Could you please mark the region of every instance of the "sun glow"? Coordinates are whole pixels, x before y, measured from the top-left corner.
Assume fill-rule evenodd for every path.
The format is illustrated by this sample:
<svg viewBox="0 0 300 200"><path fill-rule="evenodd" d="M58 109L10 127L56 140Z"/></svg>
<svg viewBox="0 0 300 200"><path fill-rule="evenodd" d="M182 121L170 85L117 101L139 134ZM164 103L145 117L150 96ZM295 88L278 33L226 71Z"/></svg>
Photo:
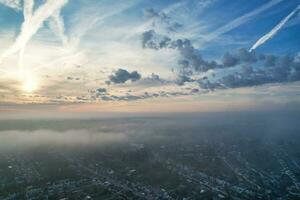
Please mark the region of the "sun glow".
<svg viewBox="0 0 300 200"><path fill-rule="evenodd" d="M35 78L31 77L26 77L25 79L24 77L23 84L23 88L22 86L23 91L30 93L31 93L37 90L38 86L37 80Z"/></svg>

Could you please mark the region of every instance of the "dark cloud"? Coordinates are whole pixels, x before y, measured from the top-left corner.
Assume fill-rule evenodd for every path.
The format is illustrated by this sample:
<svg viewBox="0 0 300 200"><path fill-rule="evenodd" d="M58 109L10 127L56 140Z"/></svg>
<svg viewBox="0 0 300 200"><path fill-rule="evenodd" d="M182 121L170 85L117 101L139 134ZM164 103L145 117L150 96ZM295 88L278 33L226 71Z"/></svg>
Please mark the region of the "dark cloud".
<svg viewBox="0 0 300 200"><path fill-rule="evenodd" d="M267 67L271 67L275 66L276 61L277 57L273 55L266 55L265 58L265 66Z"/></svg>
<svg viewBox="0 0 300 200"><path fill-rule="evenodd" d="M195 82L193 81L195 80L190 77L186 75L180 74L176 80L177 81L175 81L177 85L181 85L180 86L185 84L187 82Z"/></svg>
<svg viewBox="0 0 300 200"><path fill-rule="evenodd" d="M238 50L238 56L239 60L243 63L255 63L259 60L257 59L263 59L263 56L257 55L255 51L253 51L249 52L249 51L243 48Z"/></svg>
<svg viewBox="0 0 300 200"><path fill-rule="evenodd" d="M153 42L152 41L154 37L154 33L155 34L154 30L148 30L150 31L145 31L142 35L142 47L145 48L150 48L155 49L155 46L151 44L156 44Z"/></svg>
<svg viewBox="0 0 300 200"><path fill-rule="evenodd" d="M148 77L149 80L156 81L160 81L163 79L160 79L160 76L156 74L152 73L150 77Z"/></svg>
<svg viewBox="0 0 300 200"><path fill-rule="evenodd" d="M245 65L236 70L232 73L221 77L214 81L206 80L197 80L201 88L210 90L219 89L237 88L244 87L248 87L257 86L270 83L284 83L289 82L300 81L300 62L294 57L289 56L265 56L265 59L259 62L255 61L255 65Z"/></svg>
<svg viewBox="0 0 300 200"><path fill-rule="evenodd" d="M166 96L174 96L177 94L175 93L161 92L155 93L143 92L145 93L139 95L135 95L131 94L133 90L128 90L127 94L121 95L116 95L110 94L106 88L101 87L93 90L88 91L92 95L89 97L93 100L95 100L100 99L104 101L130 101L144 99L159 97ZM138 84L141 85L149 86L151 87L158 84L164 84L171 83L173 84L175 82L170 81L160 78L160 76L156 74L153 73L149 76L139 80ZM78 98L77 98L77 100L83 100ZM195 91L192 92L195 93Z"/></svg>
<svg viewBox="0 0 300 200"><path fill-rule="evenodd" d="M199 93L200 90L197 88L193 88L191 91L191 93Z"/></svg>
<svg viewBox="0 0 300 200"><path fill-rule="evenodd" d="M68 75L67 80L71 80L69 81L74 80L79 81L81 79L78 77L73 77L69 76Z"/></svg>
<svg viewBox="0 0 300 200"><path fill-rule="evenodd" d="M225 67L230 67L235 66L239 63L239 59L238 58L234 56L229 53L225 53L225 55L223 57L222 62Z"/></svg>
<svg viewBox="0 0 300 200"><path fill-rule="evenodd" d="M107 89L105 88L100 88L96 89L96 92L99 94L103 94L107 93Z"/></svg>
<svg viewBox="0 0 300 200"><path fill-rule="evenodd" d="M149 31L145 31L142 35L142 47L145 48L153 49L158 50L158 49L167 48L170 44L171 40L169 37L157 34L154 30L147 30Z"/></svg>
<svg viewBox="0 0 300 200"><path fill-rule="evenodd" d="M103 101L129 101L152 98L161 97L183 96L204 93L220 89L231 89L235 88L259 86L264 84L275 83L285 83L297 81L300 81L300 62L297 56L291 56L287 55L283 56L258 55L254 53L248 53L243 50L239 50L236 54L227 54L238 60L236 65L237 67L226 73L221 72L214 76L203 76L200 78L193 77L194 74L179 74L178 78L175 82L179 85L182 85L187 82L191 82L198 83L201 90L196 88L192 89L188 92L167 92L163 91L155 93L150 93L146 92L140 95L133 95L129 93L119 96L107 94L106 88L99 88L97 91ZM134 73L130 73L125 70L128 73L123 73L123 71L118 70L115 75L115 79L111 78L110 80L119 83L119 82L123 83L127 80L137 80L131 77ZM154 81L163 81L158 75L153 74L150 76L142 80ZM115 81L117 76L119 81ZM124 76L127 78L122 78Z"/></svg>
<svg viewBox="0 0 300 200"><path fill-rule="evenodd" d="M262 54L256 54L256 52L254 51L249 52L249 51L243 48L241 50L240 48L236 54L232 54L228 52L225 53L223 57L222 63L224 68L228 67L232 67L236 66L240 64L252 64L257 62L261 60L265 60L266 58L266 56Z"/></svg>
<svg viewBox="0 0 300 200"><path fill-rule="evenodd" d="M182 58L178 61L179 65L183 68L186 73L192 73L188 71L193 71L204 72L209 70L212 69L219 68L223 67L215 61L210 61L204 60L197 49L195 49L190 40L186 39L171 40L171 39L165 36L157 34L154 30L150 30L145 32L142 35L142 47L145 48L157 50L166 48L179 50L178 51Z"/></svg>
<svg viewBox="0 0 300 200"><path fill-rule="evenodd" d="M206 72L209 70L227 68L231 67L235 67L239 65L249 64L253 64L265 60L266 62L265 66L272 66L275 61L276 57L270 55L258 54L254 51L250 52L243 48L238 50L237 53L233 54L226 52L223 57L221 64L214 60L209 61L204 59L201 55L199 50L194 47L192 43L189 39L181 39L173 40L166 36L158 34L153 30L149 30L142 34L142 44L143 48L145 48L157 50L166 48L170 49L174 49L178 51L181 56L177 63L181 66L180 74L189 74Z"/></svg>
<svg viewBox="0 0 300 200"><path fill-rule="evenodd" d="M90 101L90 98L86 96L77 96L76 98L77 102L86 102Z"/></svg>
<svg viewBox="0 0 300 200"><path fill-rule="evenodd" d="M190 40L186 39L183 40L179 39L177 40L172 42L171 44L171 48L177 49L182 57L182 59L178 62L183 65L184 68L188 68L194 71L197 71L202 72L221 67L216 61L210 61L204 60L197 49L195 49Z"/></svg>
<svg viewBox="0 0 300 200"><path fill-rule="evenodd" d="M100 97L101 100L106 101L131 101L147 99L153 98L164 97L184 96L193 95L201 92L200 91L200 90L195 88L187 92L175 92L159 91L154 93L146 92L145 92L141 94L137 94L135 95L128 93L124 95L112 95L108 94L102 95Z"/></svg>
<svg viewBox="0 0 300 200"><path fill-rule="evenodd" d="M159 76L159 75L152 73L151 75L142 79L138 82L138 84L143 85L148 85L150 86L159 85L172 83L171 81L167 80L164 79Z"/></svg>
<svg viewBox="0 0 300 200"><path fill-rule="evenodd" d="M144 15L148 18L149 18L153 19L152 23L152 27L162 26L169 32L174 32L182 28L183 26L182 24L171 19L166 13L162 12L158 12L156 11L152 8L149 8L144 10Z"/></svg>
<svg viewBox="0 0 300 200"><path fill-rule="evenodd" d="M225 53L221 63L214 61L208 61L202 58L201 54L199 52L192 44L190 40L186 39L171 40L170 38L164 37L155 33L152 29L149 33L149 37L143 37L143 47L157 50L165 48L176 49L180 53L181 58L178 62L180 68L176 82L179 85L183 85L187 82L198 82L201 88L208 90L243 87L255 86L270 83L278 83L296 81L300 81L300 73L299 60L297 56L282 56L259 54L254 51L250 52L245 49L240 49L235 53L233 54L229 52ZM198 79L193 78L193 75L205 72L209 70L221 69L230 68L228 67L234 68L235 67L240 69L233 69L234 73L230 73L224 76L214 78Z"/></svg>
<svg viewBox="0 0 300 200"><path fill-rule="evenodd" d="M145 16L151 18L155 17L159 17L159 13L157 12L152 8L148 8L143 11L143 12Z"/></svg>
<svg viewBox="0 0 300 200"><path fill-rule="evenodd" d="M117 84L122 84L129 80L132 80L130 81L134 82L141 79L141 76L137 71L129 72L127 70L123 69L118 69L114 74L109 76L109 82Z"/></svg>

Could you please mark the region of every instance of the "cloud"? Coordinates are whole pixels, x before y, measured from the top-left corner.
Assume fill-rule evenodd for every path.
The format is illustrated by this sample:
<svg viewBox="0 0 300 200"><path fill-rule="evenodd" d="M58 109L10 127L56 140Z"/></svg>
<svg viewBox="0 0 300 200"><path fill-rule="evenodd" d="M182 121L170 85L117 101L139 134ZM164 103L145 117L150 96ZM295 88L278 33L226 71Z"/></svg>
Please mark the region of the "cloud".
<svg viewBox="0 0 300 200"><path fill-rule="evenodd" d="M155 92L158 89L155 87L164 85L169 84L174 86L174 81L162 79L159 75L152 73L152 74L143 78L141 78L133 84L133 82L130 86L134 88L139 87L138 91L133 94L133 90L129 89L131 90L124 91L122 95L120 90L117 95L114 92L110 93L110 91L106 88L102 87L95 89L89 91L90 95L90 99L91 99L95 100L100 99L104 101L131 101L151 98L162 97L172 96L187 95L187 93L175 92L161 91ZM114 82L116 78L117 79L118 79L120 83L120 80L125 81L127 78L123 78L123 72L128 77L128 74L121 69L122 70L119 69L114 75ZM151 88L151 92L145 91ZM142 91L139 90L142 88ZM117 76L118 78L115 77ZM154 91L153 90L154 87Z"/></svg>
<svg viewBox="0 0 300 200"><path fill-rule="evenodd" d="M157 50L166 48L170 49L174 49L178 51L181 57L177 62L180 66L177 79L175 82L179 85L183 85L189 82L197 82L201 88L207 90L224 89L242 87L248 87L270 83L298 81L299 79L299 61L293 56L280 57L273 55L260 54L253 51L250 52L245 49L239 49L234 55L228 52L224 54L221 62L214 60L210 61L204 60L199 52L188 39L181 39L175 40L156 34L155 31L151 30L145 32L142 36L142 47ZM223 70L231 67L234 74L229 71L220 73L219 72L219 77L207 77L200 74L202 74L211 70ZM240 72L235 68L241 68ZM201 75L200 77L195 77L195 75ZM224 73L225 76L221 74Z"/></svg>
<svg viewBox="0 0 300 200"><path fill-rule="evenodd" d="M128 93L124 95L115 95L107 94L99 95L99 98L103 101L132 101L148 99L153 98L166 97L185 96L192 95L196 94L200 92L199 90L194 88L187 92L177 91L161 91L155 92L149 93L151 92L145 92L141 94L132 94Z"/></svg>
<svg viewBox="0 0 300 200"><path fill-rule="evenodd" d="M81 79L79 77L75 77L69 76L68 75L67 80L74 80L79 81Z"/></svg>
<svg viewBox="0 0 300 200"><path fill-rule="evenodd" d="M259 54L254 51L250 52L245 49L239 49L234 55L228 52L224 54L221 63L214 60L210 61L204 60L199 52L188 39L182 39L174 40L155 33L155 31L151 30L145 32L142 36L142 44L143 48L148 48L156 50L164 49L165 48L177 50L181 57L178 61L179 66L180 66L177 79L176 78L175 83L181 86L189 82L197 82L202 89L212 91L216 89L224 89L242 87L248 87L270 83L285 82L295 81L299 80L299 62L296 62L296 58L288 57L280 57L273 55L269 55ZM228 68L233 68L234 74L227 73L229 72L223 73L228 75L219 74L219 77L213 77L209 78L203 75L199 78L194 76L213 70L226 69ZM243 68L239 71L236 71L236 67Z"/></svg>
<svg viewBox="0 0 300 200"><path fill-rule="evenodd" d="M286 83L291 82L300 81L300 62L295 57L287 55L286 56L260 55L260 60L257 60L253 66L249 63L247 64L245 63L232 72L225 75L221 75L213 80L211 79L199 79L195 81L199 83L201 88L209 90L221 89L225 89L247 87L259 86L260 85L272 83ZM241 60L238 56L237 59Z"/></svg>
<svg viewBox="0 0 300 200"><path fill-rule="evenodd" d="M154 30L148 30L150 31L145 31L142 35L142 47L157 50L166 48L169 49L174 49L178 51L181 56L181 58L178 62L180 66L181 65L183 70L185 70L185 73L191 73L190 70L198 71L199 72L203 72L207 71L211 69L222 68L223 66L219 64L215 61L208 61L203 59L198 50L194 47L189 39L181 39L173 40L166 36L161 35L157 34Z"/></svg>
<svg viewBox="0 0 300 200"><path fill-rule="evenodd" d="M97 90L96 88L96 93L101 95L102 94L106 94L107 93L107 89L105 88L98 88Z"/></svg>
<svg viewBox="0 0 300 200"><path fill-rule="evenodd" d="M116 84L122 84L126 82L127 81L132 80L130 81L134 82L141 79L141 76L137 71L129 72L127 70L123 69L118 69L114 74L109 76L109 81Z"/></svg>
<svg viewBox="0 0 300 200"><path fill-rule="evenodd" d="M151 18L155 17L159 17L161 15L152 8L147 8L149 9L145 9L143 12L145 16Z"/></svg>
<svg viewBox="0 0 300 200"><path fill-rule="evenodd" d="M228 52L224 54L220 64L216 61L205 61L197 50L194 47L188 39L180 40L163 39L163 37L156 36L154 31L151 31L151 37L143 37L145 43L144 48L149 48L157 50L164 48L177 49L182 57L178 62L181 67L179 71L177 80L175 81L179 86L189 82L195 82L199 84L200 88L210 91L218 89L225 89L256 86L271 83L282 83L300 81L300 63L297 56L280 56L256 53L254 50L250 52L245 49L240 49L234 54ZM206 72L209 70L224 70L219 72L217 77L195 76L200 73ZM228 68L232 70L223 71Z"/></svg>
<svg viewBox="0 0 300 200"><path fill-rule="evenodd" d="M269 32L263 36L251 47L249 51L253 51L254 50L269 40L276 35L291 18L294 15L300 10L300 5L298 5L297 8L296 8L278 24Z"/></svg>
<svg viewBox="0 0 300 200"><path fill-rule="evenodd" d="M223 57L222 63L223 61L224 66L229 67L231 67L237 65L239 61L236 57L227 52Z"/></svg>
<svg viewBox="0 0 300 200"><path fill-rule="evenodd" d="M183 74L179 74L177 80L175 81L177 85L180 85L181 86L188 82L192 82L196 81L187 75Z"/></svg>
<svg viewBox="0 0 300 200"><path fill-rule="evenodd" d="M297 62L300 62L300 52L298 52L295 58Z"/></svg>
<svg viewBox="0 0 300 200"><path fill-rule="evenodd" d="M158 50L164 48L173 48L170 46L172 41L171 40L169 37L162 35L158 34L153 30L149 30L142 33L142 47L145 48L153 49Z"/></svg>
<svg viewBox="0 0 300 200"><path fill-rule="evenodd" d="M187 1L181 1L169 5L159 12L152 8L150 8L144 9L144 15L147 19L147 21L138 26L131 27L130 29L125 36L124 39L131 39L136 36L142 33L146 30L153 29L153 28L158 29L159 29L163 32L164 32L168 31L169 33L177 30L176 27L178 28L182 28L182 23L177 22L172 20L169 16L172 12L178 14L178 11L183 9L185 12L185 6L186 8ZM175 30L171 27L171 31L169 27L168 29L168 24L164 22L165 21L160 19L160 15L162 15L166 16L171 20L171 24L175 25L173 28L175 28ZM198 12L200 8L199 8L197 12Z"/></svg>
<svg viewBox="0 0 300 200"><path fill-rule="evenodd" d="M174 32L178 30L184 26L181 23L174 21L164 12L158 12L153 9L154 8L149 8L144 10L144 15L149 18L152 19L152 24L151 24L153 28L162 28L167 30L167 32Z"/></svg>
<svg viewBox="0 0 300 200"><path fill-rule="evenodd" d="M161 84L166 84L171 82L169 81L164 79L159 76L159 75L152 73L150 76L140 79L141 80L137 83L140 85L149 85L151 86Z"/></svg>
<svg viewBox="0 0 300 200"><path fill-rule="evenodd" d="M22 9L21 6L21 1L19 0L0 0L0 4L2 4L11 8L17 11L21 10Z"/></svg>
<svg viewBox="0 0 300 200"><path fill-rule="evenodd" d="M249 64L256 63L259 59L263 59L266 58L262 55L256 55L256 52L248 52L246 49L242 48L243 49L239 49L237 54L235 55L230 54L232 53L226 52L224 55L222 60L223 68L236 66L240 64Z"/></svg>

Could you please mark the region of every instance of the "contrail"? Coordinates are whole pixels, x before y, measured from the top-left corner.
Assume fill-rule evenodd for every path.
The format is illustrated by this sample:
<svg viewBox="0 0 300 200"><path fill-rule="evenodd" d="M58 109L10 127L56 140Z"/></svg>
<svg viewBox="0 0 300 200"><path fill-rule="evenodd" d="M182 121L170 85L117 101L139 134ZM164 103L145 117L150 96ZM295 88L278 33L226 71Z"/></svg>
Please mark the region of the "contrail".
<svg viewBox="0 0 300 200"><path fill-rule="evenodd" d="M97 7L93 8L96 9L94 13L90 13L92 9L86 10L89 12L87 16L82 17L81 22L77 23L75 27L74 29L73 27L72 33L70 37L70 41L71 39L74 47L78 46L80 42L82 37L92 28L93 28L95 24L100 25L98 24L104 23L105 20L126 10L137 4L141 0L133 0L135 1L130 1L126 3L123 2L125 1L117 1L122 3L117 6L115 5L113 8L107 9L107 11L100 15L99 14Z"/></svg>
<svg viewBox="0 0 300 200"><path fill-rule="evenodd" d="M61 39L63 46L66 46L68 42L68 39L66 35L65 34L65 28L63 19L61 15L60 14L60 10L56 12L55 12L52 17L50 21L49 19L49 26L53 33L54 33Z"/></svg>
<svg viewBox="0 0 300 200"><path fill-rule="evenodd" d="M271 0L271 1L252 11L235 19L227 24L219 28L213 32L209 34L205 37L202 39L204 39L204 43L212 40L218 37L218 36L230 31L247 22L253 18L251 17L253 17L276 5L280 3L285 0Z"/></svg>
<svg viewBox="0 0 300 200"><path fill-rule="evenodd" d="M3 59L11 55L12 54L19 52L20 55L19 66L20 71L22 71L23 65L23 57L24 49L27 44L43 24L45 20L46 20L50 17L56 12L60 10L68 1L69 0L49 0L47 1L37 9L34 13L32 12L33 4L33 0L25 0L24 3L24 17L25 19L22 25L21 32L17 38L14 44L6 51L1 55L0 59L0 63L1 63Z"/></svg>
<svg viewBox="0 0 300 200"><path fill-rule="evenodd" d="M263 44L273 37L273 36L277 34L280 29L287 23L290 18L300 10L300 5L299 5L287 16L278 24L269 32L263 36L251 47L249 51L251 52L251 51L255 50L255 49Z"/></svg>
<svg viewBox="0 0 300 200"><path fill-rule="evenodd" d="M34 0L24 0L23 17L24 15L24 23L28 23L30 20L32 16L34 3ZM19 76L21 77L23 73L24 63L24 55L25 49L26 43L24 46L23 45L19 51L19 60L18 64L19 72Z"/></svg>
<svg viewBox="0 0 300 200"><path fill-rule="evenodd" d="M46 68L62 61L73 60L77 57L85 54L82 50L78 52L77 48L79 44L82 37L96 24L98 25L102 23L108 18L118 14L131 7L141 0L136 0L129 3L124 3L119 6L114 8L115 9L110 9L106 12L101 15L95 11L93 14L88 14L88 17L84 16L80 17L81 21L78 23L76 25L71 31L72 34L67 38L64 33L65 32L63 20L60 15L59 11L53 14L52 19L49 24L52 31L58 34L67 50L71 51L73 55L68 55L57 59L50 62L45 65L34 68L34 70L38 70L44 68ZM94 9L97 9L97 6L94 6ZM89 9L89 13L92 11Z"/></svg>
<svg viewBox="0 0 300 200"><path fill-rule="evenodd" d="M34 0L24 0L24 10L23 8L24 21L30 20L30 19L32 16L33 8L34 4Z"/></svg>

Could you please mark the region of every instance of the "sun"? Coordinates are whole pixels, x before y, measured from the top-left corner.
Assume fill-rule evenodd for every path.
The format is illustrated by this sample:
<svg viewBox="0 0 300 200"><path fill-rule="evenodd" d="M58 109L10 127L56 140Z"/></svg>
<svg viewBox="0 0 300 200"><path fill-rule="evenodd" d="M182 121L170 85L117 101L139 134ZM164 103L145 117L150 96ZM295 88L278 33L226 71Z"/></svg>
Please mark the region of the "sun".
<svg viewBox="0 0 300 200"><path fill-rule="evenodd" d="M34 78L30 77L31 78L26 78L23 83L23 91L30 93L31 93L37 90L38 87L37 82Z"/></svg>

